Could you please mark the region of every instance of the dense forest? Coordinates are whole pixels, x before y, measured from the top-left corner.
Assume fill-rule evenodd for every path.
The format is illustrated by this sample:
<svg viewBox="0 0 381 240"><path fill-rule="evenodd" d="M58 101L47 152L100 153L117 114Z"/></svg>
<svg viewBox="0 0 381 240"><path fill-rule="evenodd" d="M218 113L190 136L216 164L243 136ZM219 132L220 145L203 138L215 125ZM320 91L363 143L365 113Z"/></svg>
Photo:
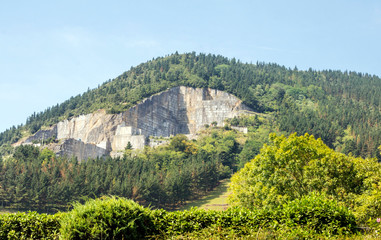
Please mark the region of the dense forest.
<svg viewBox="0 0 381 240"><path fill-rule="evenodd" d="M220 180L228 177L241 165L251 159L253 155L246 153L244 145L253 141L234 130L214 127L209 127L197 141L190 141L183 135L178 135L170 139L169 143L156 148L147 147L139 152L127 147L123 157L90 159L84 162L79 163L76 158L58 157L51 151L47 149L42 150L32 145L23 145L16 148L12 158L5 161L0 162L0 208L24 210L31 209L47 212L54 212L58 210L66 210L70 202L107 195L116 195L132 199L144 205L159 208L172 209L182 204L186 201L202 196L216 186ZM247 139L242 144L237 141L242 138ZM247 144L251 150L251 145Z"/></svg>
<svg viewBox="0 0 381 240"><path fill-rule="evenodd" d="M254 64L250 63L243 63L238 60L215 55L197 54L193 52L185 54L176 53L169 56L156 58L132 68L115 79L107 81L97 88L71 98L63 103L51 107L42 112L31 115L26 121L25 125L14 126L4 132L0 133L0 154L5 155L13 152L10 145L24 136L33 134L44 126L49 126L67 118L93 112L98 109L105 109L110 113L118 113L126 110L146 97L174 86L207 87L226 91L235 95L258 112L269 114L274 118L274 128L289 133L296 132L300 134L309 133L323 140L328 146L344 153L352 152L356 156L378 156L377 148L381 143L381 115L380 111L381 103L381 79L377 76L353 72L345 72L328 70L322 71L292 69L277 65L258 62Z"/></svg>

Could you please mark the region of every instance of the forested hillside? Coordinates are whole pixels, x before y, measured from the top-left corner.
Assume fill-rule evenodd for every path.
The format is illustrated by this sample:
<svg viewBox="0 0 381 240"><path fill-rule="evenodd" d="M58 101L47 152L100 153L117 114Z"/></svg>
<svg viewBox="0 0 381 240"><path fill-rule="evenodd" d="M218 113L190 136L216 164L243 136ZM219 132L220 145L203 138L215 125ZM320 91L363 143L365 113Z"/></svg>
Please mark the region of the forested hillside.
<svg viewBox="0 0 381 240"><path fill-rule="evenodd" d="M274 128L288 133L296 132L300 134L309 133L321 138L330 147L345 153L351 152L357 156L377 156L377 148L381 143L381 115L380 111L381 103L381 79L376 76L353 72L345 72L328 70L322 71L290 69L276 64L269 64L258 62L254 64L241 62L235 59L229 59L222 56L199 54L194 53L176 54L157 58L132 68L115 79L107 81L97 88L71 98L64 102L39 113L35 113L27 119L25 125L11 128L0 134L0 153L4 155L13 151L10 145L24 136L32 134L44 126L48 126L70 117L92 112L98 109L105 109L110 113L117 113L126 110L146 97L174 86L208 87L226 91L235 95L257 111L270 114L274 119Z"/></svg>
<svg viewBox="0 0 381 240"><path fill-rule="evenodd" d="M12 158L0 163L0 208L23 210L36 210L49 212L66 209L68 203L88 197L92 198L107 195L116 195L132 199L144 205L159 208L172 209L185 202L203 195L217 185L220 180L228 177L239 167L238 162L244 163L250 160L253 156L249 154L240 155L243 144L238 143L236 139L243 138L243 134L230 129L225 129L210 127L201 135L197 141L190 141L183 135L177 135L170 140L169 144L154 148L148 148L138 151L127 148L123 157L113 158L112 157L92 159L79 163L76 158L56 157L54 153L46 148L41 151L38 147L30 145L23 145L16 148Z"/></svg>

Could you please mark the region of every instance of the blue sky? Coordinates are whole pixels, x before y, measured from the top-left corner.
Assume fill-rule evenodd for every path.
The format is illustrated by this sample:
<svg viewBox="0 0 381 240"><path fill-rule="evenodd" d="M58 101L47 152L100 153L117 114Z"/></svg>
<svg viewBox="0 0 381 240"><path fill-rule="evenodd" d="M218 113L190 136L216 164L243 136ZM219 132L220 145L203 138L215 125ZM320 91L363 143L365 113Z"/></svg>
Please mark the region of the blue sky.
<svg viewBox="0 0 381 240"><path fill-rule="evenodd" d="M179 53L190 52L220 54L230 58L234 57L244 62L253 62L260 61L277 63L292 68L296 66L300 69L312 68L318 70L328 69L357 71L381 76L381 0L313 0L309 1L283 0L229 0L155 1L151 0L133 1L92 1L80 0L50 1L2 1L0 9L0 132L14 125L25 123L26 118L34 112L40 112L49 107L81 93L119 75L133 66L159 56L164 56L178 51Z"/></svg>

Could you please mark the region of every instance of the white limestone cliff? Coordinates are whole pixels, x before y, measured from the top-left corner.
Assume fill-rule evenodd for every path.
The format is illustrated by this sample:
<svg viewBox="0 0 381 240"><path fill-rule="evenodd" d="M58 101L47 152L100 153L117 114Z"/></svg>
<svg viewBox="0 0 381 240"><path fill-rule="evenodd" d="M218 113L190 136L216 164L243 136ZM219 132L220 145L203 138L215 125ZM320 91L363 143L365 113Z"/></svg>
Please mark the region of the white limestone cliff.
<svg viewBox="0 0 381 240"><path fill-rule="evenodd" d="M109 154L116 156L118 152L122 152L130 141L133 148L142 148L147 144L146 140L149 136L166 137L178 134L189 134L194 135L206 125L216 121L218 126L222 126L225 119L240 115L244 111L251 110L236 97L223 91L205 88L193 88L181 86L153 95L125 112L118 114L107 114L104 110L100 110L94 113L80 116L60 122L49 131L39 132L27 139L25 142L30 142L39 138L54 135L59 140L65 142L65 146L55 151L61 155L70 154L77 156L80 160ZM76 141L65 141L69 139L73 139ZM76 154L76 151L81 151L81 154ZM69 146L74 144L79 146Z"/></svg>

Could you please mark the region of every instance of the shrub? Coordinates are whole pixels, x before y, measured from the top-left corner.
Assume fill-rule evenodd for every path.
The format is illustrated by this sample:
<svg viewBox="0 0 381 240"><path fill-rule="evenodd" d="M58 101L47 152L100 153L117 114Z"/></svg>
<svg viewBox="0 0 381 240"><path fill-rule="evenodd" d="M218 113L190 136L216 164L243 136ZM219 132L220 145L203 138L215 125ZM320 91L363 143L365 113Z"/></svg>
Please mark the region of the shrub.
<svg viewBox="0 0 381 240"><path fill-rule="evenodd" d="M110 197L103 197L93 200L89 200L83 205L79 203L73 204L74 209L66 214L61 221L60 237L65 240L72 239L141 239L145 236L151 234L154 228L150 214L150 210L141 206L133 201L124 198Z"/></svg>
<svg viewBox="0 0 381 240"><path fill-rule="evenodd" d="M267 227L271 225L275 219L279 219L279 212L275 210L261 209L253 210L249 210L237 207L230 208L225 211L219 211L207 210L196 208L192 208L191 210L170 212L161 209L152 211L152 215L157 234L158 233L169 236L185 234L200 231L207 228L214 229L227 229L236 233L237 234L247 234L249 230L258 229L262 227Z"/></svg>
<svg viewBox="0 0 381 240"><path fill-rule="evenodd" d="M156 232L163 234L175 235L180 234L191 232L198 231L205 228L210 226L217 220L218 216L218 211L209 211L202 209L197 208L192 208L191 210L168 212L161 209L152 211L152 215L154 220L154 224L156 228Z"/></svg>
<svg viewBox="0 0 381 240"><path fill-rule="evenodd" d="M16 213L0 215L0 239L56 239L58 235L58 231L60 226L59 220L62 214L49 215L45 214L39 214L36 212L20 212Z"/></svg>
<svg viewBox="0 0 381 240"><path fill-rule="evenodd" d="M337 201L327 198L325 194L321 194L313 192L299 199L296 199L283 205L282 211L284 223L289 226L301 226L313 230L317 233L341 234L345 233L346 234L355 231L356 221L354 214L345 207L340 205Z"/></svg>
<svg viewBox="0 0 381 240"><path fill-rule="evenodd" d="M260 209L255 209L249 210L244 208L238 207L232 207L223 212L219 212L219 214L216 220L215 225L222 228L228 228L234 231L242 234L246 234L248 229L258 229L264 227L268 227L272 225L278 219L279 214L277 210L270 210L266 208Z"/></svg>
<svg viewBox="0 0 381 240"><path fill-rule="evenodd" d="M61 213L54 215L39 214L35 212L0 215L0 239L59 239L89 239L118 239L171 238L175 236L187 238L202 238L209 235L218 239L225 238L257 237L261 236L265 239L273 238L286 239L312 239L329 237L334 235L351 233L355 231L355 216L347 209L339 205L336 201L328 199L324 194L312 193L301 198L286 203L282 206L277 208L247 209L236 207L230 208L225 211L210 211L196 208L186 211L169 212L162 209L152 210L145 208L130 200L113 197L104 197L99 199L87 201L84 205L76 203L73 210L67 213Z"/></svg>
<svg viewBox="0 0 381 240"><path fill-rule="evenodd" d="M152 216L157 232L166 237L180 235L186 235L198 232L203 232L208 229L217 233L221 230L225 234L231 232L236 236L250 235L255 231L263 231L281 236L287 233L290 239L294 237L315 236L327 236L341 234L346 234L355 232L356 223L354 214L345 207L340 205L337 201L328 198L325 194L315 193L311 193L301 198L288 202L283 205L276 208L248 209L237 207L230 208L225 211L211 211L196 208L186 211L182 211L168 212L164 210L153 210Z"/></svg>
<svg viewBox="0 0 381 240"><path fill-rule="evenodd" d="M270 145L265 144L256 157L245 165L243 169L233 175L230 187L232 192L229 199L231 204L248 208L277 207L289 201L300 198L314 191L325 193L346 204L348 206L353 207L354 199L359 195L372 189L372 184L368 183L372 176L378 175L381 165L374 159L366 160L345 155L334 151L324 144L320 139L316 139L311 135L297 136L296 133L287 137L270 134ZM374 167L363 166L364 163L373 163Z"/></svg>

